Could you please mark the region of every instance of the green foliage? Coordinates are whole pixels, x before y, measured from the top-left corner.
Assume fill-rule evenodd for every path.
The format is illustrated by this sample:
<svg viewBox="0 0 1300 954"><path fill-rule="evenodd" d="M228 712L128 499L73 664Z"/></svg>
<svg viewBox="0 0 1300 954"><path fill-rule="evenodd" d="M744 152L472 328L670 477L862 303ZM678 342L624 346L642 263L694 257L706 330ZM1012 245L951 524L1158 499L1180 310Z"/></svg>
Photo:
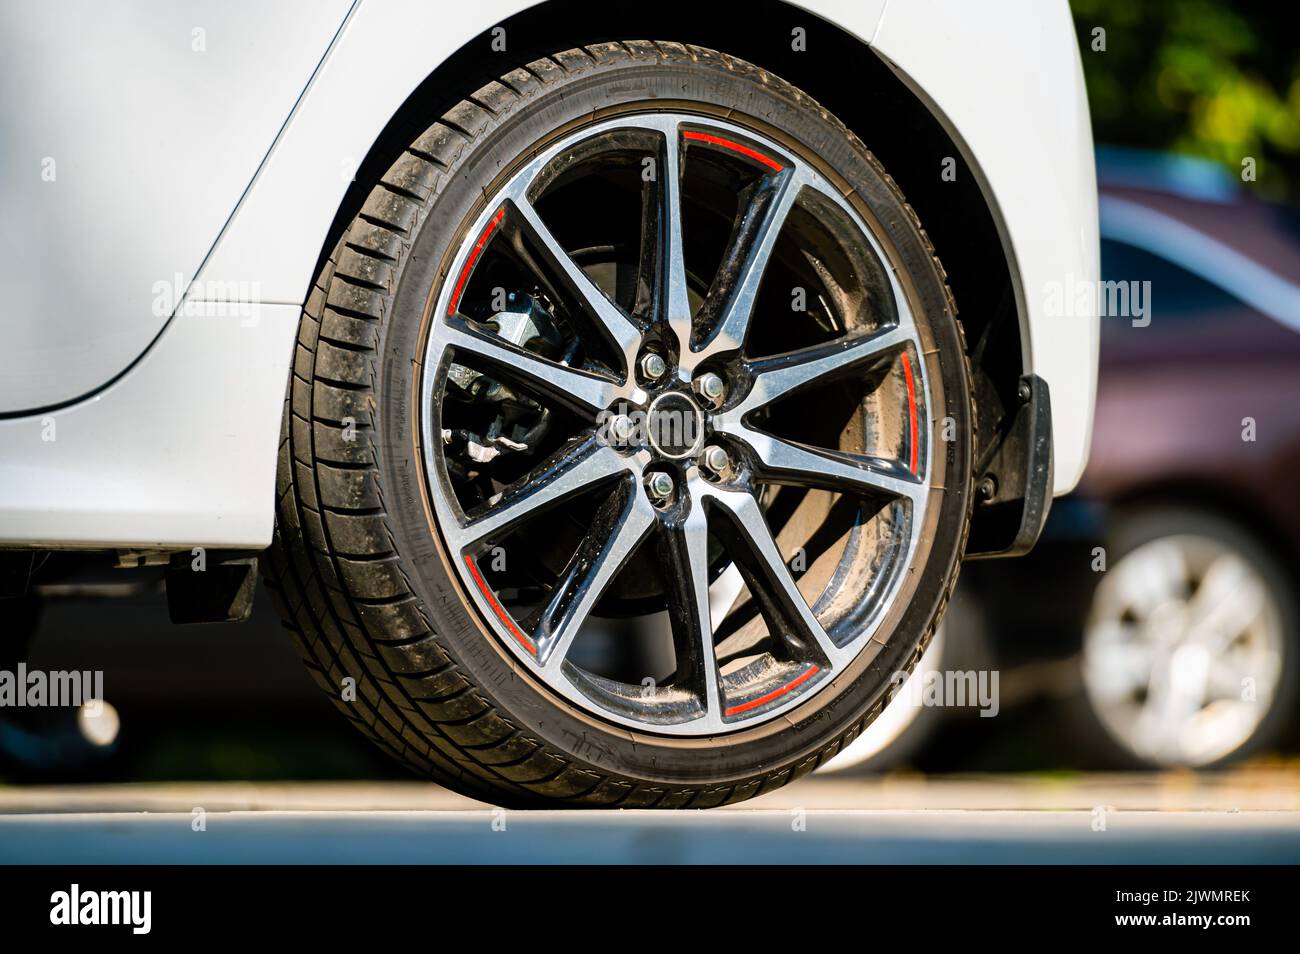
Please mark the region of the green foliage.
<svg viewBox="0 0 1300 954"><path fill-rule="evenodd" d="M1216 160L1240 176L1244 158L1255 158L1257 181L1252 187L1263 194L1300 200L1300 47L1286 27L1288 4L1189 0L1071 0L1093 118L1095 140L1104 143L1170 150ZM1097 49L1101 38L1094 35L1096 28L1104 29L1105 50Z"/></svg>

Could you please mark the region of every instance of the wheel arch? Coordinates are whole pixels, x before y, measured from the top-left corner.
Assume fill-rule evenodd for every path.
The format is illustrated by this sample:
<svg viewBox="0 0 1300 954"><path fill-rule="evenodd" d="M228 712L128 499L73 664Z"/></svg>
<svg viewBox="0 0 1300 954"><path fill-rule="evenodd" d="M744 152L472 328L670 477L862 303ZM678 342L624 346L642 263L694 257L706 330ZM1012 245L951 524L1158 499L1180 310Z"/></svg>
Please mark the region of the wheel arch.
<svg viewBox="0 0 1300 954"><path fill-rule="evenodd" d="M393 12L360 6L352 18L265 169L253 186L199 277L209 282L251 278L260 284L264 301L300 305L345 226L359 211L370 188L412 139L443 111L514 66L559 49L646 34L645 18L633 8L611 4L595 9L576 0L550 0L526 7L508 0L447 17L446 55L425 55L425 65L359 88L378 93L369 97L346 85L381 53L402 57L404 40L390 50L376 43L376 35L396 25ZM946 272L971 355L977 413L976 460L991 460L1013 430L1021 407L1016 395L1030 360L1030 320L1007 228L969 149L951 130L956 129L868 44L884 4L863 4L859 11L836 13L844 26L784 0L752 0L742 6L702 12L698 4L668 0L655 11L654 35L713 48L750 61L798 86L841 119L881 161L919 216ZM805 29L809 53L790 48L794 28ZM736 30L733 14L739 9L762 30ZM1030 466L1023 455L998 462L1023 473ZM504 30L505 53L492 48L497 29ZM940 175L947 160L954 162L952 180ZM981 518L978 507L973 528L977 540ZM419 33L419 24L406 23L408 32ZM1013 507L1024 500L999 498Z"/></svg>
<svg viewBox="0 0 1300 954"><path fill-rule="evenodd" d="M1022 304L1013 252L999 210L980 185L983 179L967 146L949 131L950 125L860 38L842 27L784 0L752 0L744 5L747 17L766 26L762 31L737 31L730 17L700 15L699 5L673 0L656 9L655 36L705 46L746 59L799 87L845 123L876 155L917 212L947 273L971 350L990 333L986 370L1012 408L1018 377L1029 370L1029 316ZM520 64L566 47L638 37L646 32L643 17L612 4L596 11L578 0L545 0L485 28L435 67L389 119L361 161L325 235L319 238L315 266L302 283L305 290L328 256L343 229L360 208L370 186L433 117L504 72L503 63ZM791 30L805 28L813 55L790 50ZM493 29L505 29L506 53L492 51ZM955 179L947 182L938 175L946 158L956 160ZM843 63L852 62L862 79L845 85Z"/></svg>

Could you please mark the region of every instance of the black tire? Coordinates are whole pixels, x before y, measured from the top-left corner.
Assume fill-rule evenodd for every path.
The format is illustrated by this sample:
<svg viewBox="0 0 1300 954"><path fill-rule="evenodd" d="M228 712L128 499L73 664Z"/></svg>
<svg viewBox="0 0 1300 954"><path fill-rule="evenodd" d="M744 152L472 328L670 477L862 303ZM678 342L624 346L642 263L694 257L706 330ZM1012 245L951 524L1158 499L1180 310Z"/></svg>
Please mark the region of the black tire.
<svg viewBox="0 0 1300 954"><path fill-rule="evenodd" d="M1269 708L1251 734L1239 746L1219 758L1188 766L1200 769L1224 768L1256 754L1277 748L1291 732L1300 695L1300 611L1294 595L1292 578L1268 546L1237 522L1211 511L1172 503L1125 510L1116 515L1108 539L1108 572L1136 549L1154 541L1188 535L1215 540L1246 561L1261 577L1278 611L1283 636L1281 672ZM1107 727L1090 694L1085 691L1081 652L1077 690L1063 700L1066 723L1080 741L1090 763L1104 768L1145 770L1185 766L1181 763L1165 763L1141 756Z"/></svg>
<svg viewBox="0 0 1300 954"><path fill-rule="evenodd" d="M832 759L818 769L823 775L850 778L864 778L877 776L902 767L913 765L915 760L933 741L940 732L946 713L939 707L921 706L912 711L908 695L912 690L911 684L900 687L889 705L882 710L882 718L873 723L877 732L889 723L891 706L901 706L909 720L901 730L867 757L849 764ZM927 652L918 659L918 668L914 670L914 679L925 671L945 671L949 669L946 631L942 627L937 629L928 646ZM873 731L869 725L855 739L857 745L876 745L871 739ZM852 759L857 756L844 745L840 754L840 759Z"/></svg>
<svg viewBox="0 0 1300 954"><path fill-rule="evenodd" d="M403 153L375 187L319 274L303 313L280 451L276 539L262 566L283 617L314 677L360 731L419 774L498 804L573 804L596 807L708 807L751 797L797 779L831 757L881 711L892 673L914 666L942 614L960 566L970 516L972 407L964 342L944 274L918 221L890 178L851 132L797 89L749 64L709 50L663 42L629 41L564 51L511 71L451 108ZM923 359L932 385L934 476L924 532L932 543L924 565L909 568L903 593L886 619L887 645L870 663L860 661L786 718L710 740L646 735L600 721L530 679L487 630L449 565L428 511L415 401L429 290L441 286L457 243L484 203L484 189L507 165L561 128L590 120L595 111L670 100L679 108L725 115L805 152L853 189L856 204L878 228L926 337ZM940 439L943 418L956 422L956 439ZM355 680L355 699L345 700L346 679Z"/></svg>
<svg viewBox="0 0 1300 954"><path fill-rule="evenodd" d="M959 584L953 594L943 620L913 673L914 680L929 672L987 672L994 668L989 646L988 625L984 610L966 585ZM945 734L964 712L943 706L921 705L898 734L867 758L853 764L827 765L823 773L848 778L876 776L903 767L925 770L930 751L941 747ZM915 704L907 698L913 691L913 687L904 687L890 705L906 706Z"/></svg>

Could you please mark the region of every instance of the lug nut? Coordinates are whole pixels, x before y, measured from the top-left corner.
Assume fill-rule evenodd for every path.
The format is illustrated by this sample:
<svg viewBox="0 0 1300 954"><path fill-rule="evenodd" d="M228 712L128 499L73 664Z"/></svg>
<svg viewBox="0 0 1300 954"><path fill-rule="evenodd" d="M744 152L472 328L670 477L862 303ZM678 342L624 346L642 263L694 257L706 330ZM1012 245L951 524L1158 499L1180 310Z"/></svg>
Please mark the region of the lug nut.
<svg viewBox="0 0 1300 954"><path fill-rule="evenodd" d="M730 457L723 447L716 445L712 445L705 450L702 459L702 463L707 470L720 477L724 477L729 474L731 467Z"/></svg>
<svg viewBox="0 0 1300 954"><path fill-rule="evenodd" d="M649 352L642 356L640 363L640 369L644 377L650 380L658 380L667 372L667 364L662 356L654 352Z"/></svg>
<svg viewBox="0 0 1300 954"><path fill-rule="evenodd" d="M634 423L627 414L618 414L611 418L608 425L608 433L615 442L621 444L628 442L634 434Z"/></svg>
<svg viewBox="0 0 1300 954"><path fill-rule="evenodd" d="M719 375L710 372L703 375L694 381L694 388L697 394L713 407L721 403L726 393L725 383Z"/></svg>
<svg viewBox="0 0 1300 954"><path fill-rule="evenodd" d="M675 489L675 483L671 475L662 471L648 475L645 482L646 490L652 501L659 505L665 505L670 501Z"/></svg>

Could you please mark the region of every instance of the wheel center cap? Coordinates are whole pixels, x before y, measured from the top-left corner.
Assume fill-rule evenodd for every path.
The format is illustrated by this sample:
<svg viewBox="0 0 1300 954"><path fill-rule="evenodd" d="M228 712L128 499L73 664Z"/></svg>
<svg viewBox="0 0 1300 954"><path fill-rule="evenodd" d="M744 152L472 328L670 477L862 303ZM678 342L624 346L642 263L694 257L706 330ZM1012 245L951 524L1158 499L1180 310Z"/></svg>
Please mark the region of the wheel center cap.
<svg viewBox="0 0 1300 954"><path fill-rule="evenodd" d="M678 459L690 456L698 452L705 439L705 417L703 411L689 394L674 391L662 394L650 404L647 421L648 439L653 449L667 458Z"/></svg>

